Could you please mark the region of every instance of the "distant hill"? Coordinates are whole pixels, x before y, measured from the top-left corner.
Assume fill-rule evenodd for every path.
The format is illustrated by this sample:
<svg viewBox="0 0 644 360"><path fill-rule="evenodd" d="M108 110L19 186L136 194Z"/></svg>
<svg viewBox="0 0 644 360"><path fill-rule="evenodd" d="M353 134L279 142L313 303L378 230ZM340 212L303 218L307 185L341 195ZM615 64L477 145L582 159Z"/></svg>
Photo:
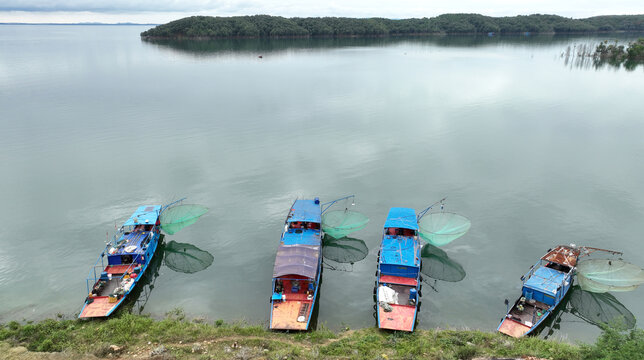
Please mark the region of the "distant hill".
<svg viewBox="0 0 644 360"><path fill-rule="evenodd" d="M433 34L486 34L490 33L503 34L532 33L579 33L625 31L644 31L644 15L626 15L600 16L583 19L566 18L556 15L544 15L538 14L525 16L503 17L491 17L478 14L446 14L431 18L416 18L395 20L383 18L343 18L335 17L301 18L288 18L264 15L225 17L193 16L163 24L141 33L141 38L260 38L283 37L306 37L391 36Z"/></svg>

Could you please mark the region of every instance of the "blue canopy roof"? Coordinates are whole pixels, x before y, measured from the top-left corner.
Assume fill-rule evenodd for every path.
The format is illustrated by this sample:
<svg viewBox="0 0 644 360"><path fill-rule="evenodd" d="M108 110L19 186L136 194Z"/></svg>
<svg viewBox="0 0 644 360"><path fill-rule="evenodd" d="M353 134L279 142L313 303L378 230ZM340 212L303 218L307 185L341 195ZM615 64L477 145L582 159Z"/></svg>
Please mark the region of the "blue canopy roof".
<svg viewBox="0 0 644 360"><path fill-rule="evenodd" d="M303 221L308 222L321 223L321 208L318 200L317 205L315 200L296 200L292 207L288 217L287 222Z"/></svg>
<svg viewBox="0 0 644 360"><path fill-rule="evenodd" d="M402 228L409 229L418 230L417 218L416 217L415 210L410 208L400 208L394 207L390 209L384 227L387 228L393 227L394 228Z"/></svg>
<svg viewBox="0 0 644 360"><path fill-rule="evenodd" d="M389 264L420 267L420 246L418 241L412 237L400 236L391 236L387 235L382 238L380 261L383 264Z"/></svg>
<svg viewBox="0 0 644 360"><path fill-rule="evenodd" d="M309 230L293 229L289 229L283 236L282 240L285 245L293 245L297 244L308 245L321 245L320 231L308 229Z"/></svg>
<svg viewBox="0 0 644 360"><path fill-rule="evenodd" d="M133 214L124 224L124 226L144 225L147 224L154 225L156 222L159 215L159 211L161 210L161 205L147 205L145 206L140 206Z"/></svg>
<svg viewBox="0 0 644 360"><path fill-rule="evenodd" d="M534 272L530 278L524 283L524 286L553 296L556 295L558 289L563 283L565 274L559 271L546 267L541 267L534 271Z"/></svg>

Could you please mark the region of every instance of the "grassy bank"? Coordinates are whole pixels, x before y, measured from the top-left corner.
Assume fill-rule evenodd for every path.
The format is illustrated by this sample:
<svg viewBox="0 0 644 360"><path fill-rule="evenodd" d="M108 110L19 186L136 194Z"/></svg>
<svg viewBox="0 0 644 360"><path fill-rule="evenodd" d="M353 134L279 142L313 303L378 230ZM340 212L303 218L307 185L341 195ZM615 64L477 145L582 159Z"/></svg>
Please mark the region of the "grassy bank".
<svg viewBox="0 0 644 360"><path fill-rule="evenodd" d="M62 352L61 358L99 357L137 359L144 358L173 359L425 359L470 359L478 357L530 357L567 360L584 359L639 359L644 353L644 331L640 329L625 333L607 329L594 345L570 344L533 338L513 339L490 332L446 330L420 330L411 334L386 332L373 328L335 333L326 329L303 333L284 333L267 331L263 326L227 324L222 321L211 323L186 319L181 311L174 311L162 320L155 320L148 317L129 314L103 321L54 320L22 324L16 322L0 325L0 354L17 359L59 358L55 354L37 353L33 352Z"/></svg>

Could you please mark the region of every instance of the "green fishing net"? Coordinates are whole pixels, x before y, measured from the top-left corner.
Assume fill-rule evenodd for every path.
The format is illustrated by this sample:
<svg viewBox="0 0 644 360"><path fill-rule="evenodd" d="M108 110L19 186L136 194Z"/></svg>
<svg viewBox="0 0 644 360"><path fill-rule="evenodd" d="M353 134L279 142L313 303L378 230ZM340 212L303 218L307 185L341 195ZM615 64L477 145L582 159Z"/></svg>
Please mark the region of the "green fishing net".
<svg viewBox="0 0 644 360"><path fill-rule="evenodd" d="M369 221L368 217L358 212L348 210L337 210L325 212L322 217L322 228L325 233L330 236L337 239L342 238L353 232L363 229Z"/></svg>
<svg viewBox="0 0 644 360"><path fill-rule="evenodd" d="M190 204L186 204L184 205L177 205L164 210L160 216L161 227L163 231L170 235L174 234L183 228L196 222L200 216L204 215L209 210L205 206Z"/></svg>
<svg viewBox="0 0 644 360"><path fill-rule="evenodd" d="M572 313L580 317L588 322L598 326L605 324L625 329L630 329L634 327L636 323L635 316L611 294L605 293L600 294L582 290L578 285L571 289L569 302L570 308Z"/></svg>
<svg viewBox="0 0 644 360"><path fill-rule="evenodd" d="M446 252L439 248L430 244L425 244L421 250L421 273L434 279L451 282L457 282L462 280L466 277L466 273L462 266L454 260L450 259Z"/></svg>
<svg viewBox="0 0 644 360"><path fill-rule="evenodd" d="M325 236L323 240L323 246L322 250L323 256L326 259L332 260L339 263L355 263L365 258L368 253L368 249L364 241L358 239L343 237L345 238L336 239L330 236Z"/></svg>
<svg viewBox="0 0 644 360"><path fill-rule="evenodd" d="M208 252L200 249L193 245L185 243L179 243L171 240L165 247L164 252L164 259L166 266L175 271L185 273L195 273L203 270L209 267L213 263L214 257Z"/></svg>
<svg viewBox="0 0 644 360"><path fill-rule="evenodd" d="M629 291L633 290L644 283L644 270L633 264L620 260L596 259L590 259L579 262L577 266L577 278L583 290L594 292L621 291Z"/></svg>
<svg viewBox="0 0 644 360"><path fill-rule="evenodd" d="M439 212L435 213L429 213L422 217L418 224L419 226L419 233L421 237L430 243L436 246L443 246L464 235L470 229L471 225L470 220L458 214L447 212Z"/></svg>

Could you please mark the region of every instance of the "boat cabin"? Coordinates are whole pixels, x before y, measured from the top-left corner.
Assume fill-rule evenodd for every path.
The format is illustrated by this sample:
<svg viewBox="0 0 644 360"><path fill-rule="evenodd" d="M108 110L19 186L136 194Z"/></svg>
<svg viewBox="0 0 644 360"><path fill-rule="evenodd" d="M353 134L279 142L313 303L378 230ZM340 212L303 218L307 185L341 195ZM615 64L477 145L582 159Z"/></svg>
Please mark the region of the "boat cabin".
<svg viewBox="0 0 644 360"><path fill-rule="evenodd" d="M108 265L119 265L144 264L148 261L152 254L149 253L154 249L148 249L149 245L152 240L159 232L159 213L162 206L141 206L137 210L123 225L119 230L117 236L118 240L107 251L108 261Z"/></svg>
<svg viewBox="0 0 644 360"><path fill-rule="evenodd" d="M522 291L522 297L529 302L535 301L549 306L554 306L560 302L567 292L571 285L573 273L573 269L576 265L580 250L565 246L559 246L551 250L539 260L523 278L524 280Z"/></svg>
<svg viewBox="0 0 644 360"><path fill-rule="evenodd" d="M381 276L385 275L410 278L418 278L421 263L420 252L421 248L418 239L418 228L415 211L407 208L391 208L384 226L384 232L381 246L379 263Z"/></svg>

